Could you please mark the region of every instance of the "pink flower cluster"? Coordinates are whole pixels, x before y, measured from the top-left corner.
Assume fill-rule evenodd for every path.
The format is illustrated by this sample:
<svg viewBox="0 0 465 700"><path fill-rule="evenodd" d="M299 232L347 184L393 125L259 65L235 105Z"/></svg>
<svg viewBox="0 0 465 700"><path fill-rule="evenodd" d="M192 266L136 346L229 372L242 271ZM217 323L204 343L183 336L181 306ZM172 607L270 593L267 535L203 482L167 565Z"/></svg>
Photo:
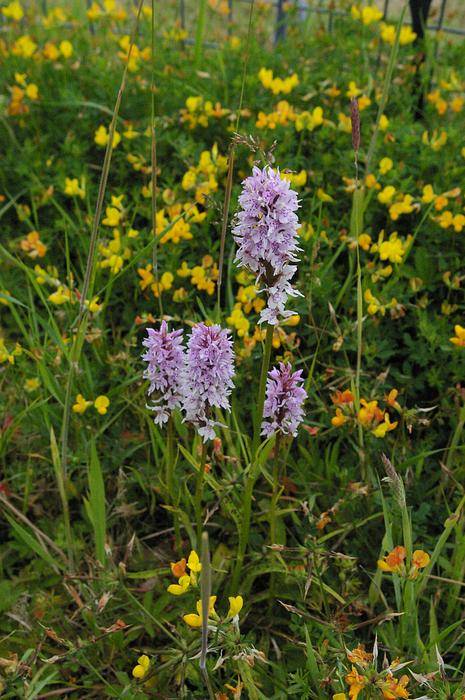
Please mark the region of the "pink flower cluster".
<svg viewBox="0 0 465 700"><path fill-rule="evenodd" d="M218 425L213 416L214 407L230 410L229 398L233 384L232 379L234 375L234 355L228 329L222 329L219 325L210 326L200 323L193 327L188 343L187 353L183 344L183 332L180 330L167 332L167 322L163 321L159 330L148 329L148 336L142 343L148 349L141 358L148 363L143 377L150 379L149 396L157 391L157 397L150 409L155 411L155 423L162 424L166 422L174 408L180 408L184 413L184 421L191 423L202 437L204 441L215 438L214 426Z"/></svg>
<svg viewBox="0 0 465 700"><path fill-rule="evenodd" d="M261 312L260 321L275 325L282 319L293 315L293 311L285 311L288 296L294 297L301 294L291 286L291 280L295 273L298 252L297 235L299 224L296 212L299 206L296 192L291 189L289 181L282 179L279 173L268 167L260 168L254 166L252 175L244 180L242 193L239 197L240 210L237 215L237 222L233 230L234 238L238 246L236 260L241 267L247 268L256 275L256 284L262 283L267 296L267 305Z"/></svg>
<svg viewBox="0 0 465 700"><path fill-rule="evenodd" d="M298 427L303 418L303 404L308 394L301 385L303 381L300 370L293 373L290 364L280 363L278 367L274 367L268 374L261 434L267 437L277 431L286 434L296 435Z"/></svg>

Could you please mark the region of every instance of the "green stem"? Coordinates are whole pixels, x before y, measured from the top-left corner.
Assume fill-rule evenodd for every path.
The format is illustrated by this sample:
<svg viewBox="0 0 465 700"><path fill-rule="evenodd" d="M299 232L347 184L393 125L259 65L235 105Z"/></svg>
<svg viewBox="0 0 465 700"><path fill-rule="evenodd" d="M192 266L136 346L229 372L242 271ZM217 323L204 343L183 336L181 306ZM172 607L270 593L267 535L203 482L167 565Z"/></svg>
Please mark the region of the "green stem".
<svg viewBox="0 0 465 700"><path fill-rule="evenodd" d="M207 450L206 443L203 443L202 448L201 460L197 477L194 506L195 510L197 543L197 547L200 547L202 531L202 505L203 485L205 469Z"/></svg>
<svg viewBox="0 0 465 700"><path fill-rule="evenodd" d="M270 361L274 327L271 325L267 326L264 351L261 370L260 381L257 401L252 448L252 459L255 460L257 451L260 443L260 432L263 415L266 389L266 383Z"/></svg>
<svg viewBox="0 0 465 700"><path fill-rule="evenodd" d="M260 429L263 415L266 387L266 383L270 361L273 335L273 326L268 324L266 335L264 352L263 356L254 427L254 433L252 447L252 455L250 469L246 483L244 496L241 522L242 526L239 532L239 540L236 564L232 580L231 589L236 591L239 583L246 550L249 538L252 500L255 481L257 477L257 454L260 442Z"/></svg>
<svg viewBox="0 0 465 700"><path fill-rule="evenodd" d="M167 431L167 447L166 470L166 479L167 499L174 508L173 513L175 536L175 543L176 551L181 552L181 541L179 521L177 509L178 505L178 500L175 496L174 473L176 459L174 449L174 428L172 416L170 417L168 422Z"/></svg>
<svg viewBox="0 0 465 700"><path fill-rule="evenodd" d="M273 479L271 504L270 513L270 544L272 545L276 543L276 524L277 526L276 512L278 499L279 483L279 462L280 440L280 436L278 432L275 447L275 451L273 463L273 471L272 475Z"/></svg>

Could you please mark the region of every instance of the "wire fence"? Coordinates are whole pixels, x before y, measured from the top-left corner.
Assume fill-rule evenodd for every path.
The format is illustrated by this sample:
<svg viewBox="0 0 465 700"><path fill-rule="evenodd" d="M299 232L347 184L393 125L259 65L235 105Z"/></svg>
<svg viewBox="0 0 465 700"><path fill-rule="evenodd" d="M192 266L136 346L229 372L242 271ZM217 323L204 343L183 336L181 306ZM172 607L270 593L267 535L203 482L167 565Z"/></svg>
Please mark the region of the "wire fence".
<svg viewBox="0 0 465 700"><path fill-rule="evenodd" d="M336 17L347 17L351 13L336 8L334 0L330 0L325 4L320 0L316 4L311 0L266 0L266 4L270 5L275 11L274 42L278 42L286 37L288 26L291 21L306 22L312 14L325 18L328 32L332 33ZM426 31L441 32L454 35L465 36L465 28L446 26L444 24L446 13L447 0L441 0L437 19L434 24L425 24ZM228 29L228 34L232 33L235 16L235 9L244 5L250 5L253 0L227 0L228 10L226 18ZM186 29L187 23L187 16L186 0L179 0L179 14L182 29ZM384 0L383 7L383 21L389 21L394 3L389 0ZM412 21L404 21L405 25L412 25Z"/></svg>
<svg viewBox="0 0 465 700"><path fill-rule="evenodd" d="M269 5L275 12L274 24L272 30L275 45L286 37L288 28L293 23L307 23L313 15L323 20L329 33L333 31L335 20L341 17L346 17L350 15L348 11L336 8L336 0L294 0L261 0L262 4ZM446 26L444 22L446 15L447 0L441 0L438 13L433 24L426 23L425 30L432 32L461 36L465 36L465 27ZM244 10L244 6L250 6L255 0L227 0L227 13L225 18L228 36L232 35L235 25L236 15ZM186 0L177 0L178 4L177 12L182 30L186 30L188 23L188 10ZM382 7L383 16L382 18L385 22L398 20L392 14L393 7L395 0L384 0ZM39 0L39 8L45 17L53 4L46 0ZM204 46L214 48L219 45L214 42L206 42ZM129 0L129 3L135 6L139 5L139 0ZM93 0L86 0L86 5L88 9L92 6ZM91 20L89 23L92 34L95 29ZM5 18L0 13L0 28ZM192 43L193 39L187 38L185 43ZM411 26L412 22L407 20L403 23ZM65 27L72 27L72 24L64 23ZM200 0L196 0L197 7Z"/></svg>

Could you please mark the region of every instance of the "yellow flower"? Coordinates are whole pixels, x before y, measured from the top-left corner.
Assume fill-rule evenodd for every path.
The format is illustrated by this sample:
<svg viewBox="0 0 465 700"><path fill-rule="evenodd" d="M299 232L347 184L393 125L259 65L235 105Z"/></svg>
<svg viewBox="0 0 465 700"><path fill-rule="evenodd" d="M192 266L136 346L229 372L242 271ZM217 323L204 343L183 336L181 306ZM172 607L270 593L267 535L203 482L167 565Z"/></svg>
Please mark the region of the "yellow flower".
<svg viewBox="0 0 465 700"><path fill-rule="evenodd" d="M78 196L83 199L85 196L85 183L82 177L80 185L78 178L71 178L65 177L65 184L64 193L69 196Z"/></svg>
<svg viewBox="0 0 465 700"><path fill-rule="evenodd" d="M382 242L379 247L379 255L381 260L388 260L393 263L401 263L405 250L401 240L397 236L397 232L393 232L390 236L389 240Z"/></svg>
<svg viewBox="0 0 465 700"><path fill-rule="evenodd" d="M139 679L143 679L147 674L149 670L150 664L150 658L146 655L141 655L138 659L138 664L133 668L132 673L133 677Z"/></svg>
<svg viewBox="0 0 465 700"><path fill-rule="evenodd" d="M64 58L69 58L72 56L73 52L73 47L70 41L66 40L62 40L59 45L59 49Z"/></svg>
<svg viewBox="0 0 465 700"><path fill-rule="evenodd" d="M37 44L33 41L29 35L23 35L14 42L12 48L12 53L15 55L21 56L25 58L30 58L34 53L37 48Z"/></svg>
<svg viewBox="0 0 465 700"><path fill-rule="evenodd" d="M30 378L25 381L24 388L28 393L30 393L36 390L40 385L40 380L37 378Z"/></svg>
<svg viewBox="0 0 465 700"><path fill-rule="evenodd" d="M158 283L155 281L151 286L152 291L155 297L158 298L160 294L164 291L171 289L174 279L174 275L170 272L164 272L161 276Z"/></svg>
<svg viewBox="0 0 465 700"><path fill-rule="evenodd" d="M452 344L458 347L465 347L465 328L458 324L454 326L455 337L448 338Z"/></svg>
<svg viewBox="0 0 465 700"><path fill-rule="evenodd" d="M335 693L337 694L333 694L332 699L333 700L347 700L347 697L345 693Z"/></svg>
<svg viewBox="0 0 465 700"><path fill-rule="evenodd" d="M402 546L397 546L387 555L381 560L378 560L377 565L382 571L399 573L401 571L406 555L406 549Z"/></svg>
<svg viewBox="0 0 465 700"><path fill-rule="evenodd" d="M228 598L230 605L227 617L234 617L238 615L242 609L243 605L243 597L239 595L235 597L230 597Z"/></svg>
<svg viewBox="0 0 465 700"><path fill-rule="evenodd" d="M317 191L317 196L320 201L325 202L334 202L334 199L327 193L322 188L318 188Z"/></svg>
<svg viewBox="0 0 465 700"><path fill-rule="evenodd" d="M52 61L56 61L59 56L60 52L56 46L53 42L46 42L43 49L43 54L45 58Z"/></svg>
<svg viewBox="0 0 465 700"><path fill-rule="evenodd" d="M390 203L396 191L394 187L391 185L385 187L382 191L378 193L377 198L380 203L386 204Z"/></svg>
<svg viewBox="0 0 465 700"><path fill-rule="evenodd" d="M32 258L40 257L44 257L47 251L47 247L40 239L39 233L36 231L32 231L20 242L20 246L23 251L27 252L28 256Z"/></svg>
<svg viewBox="0 0 465 700"><path fill-rule="evenodd" d="M122 217L122 213L115 207L106 207L106 217L103 219L102 224L107 226L114 227L118 226Z"/></svg>
<svg viewBox="0 0 465 700"><path fill-rule="evenodd" d="M24 12L21 3L17 0L13 0L10 4L2 8L2 12L5 17L10 18L17 22L18 22L24 17Z"/></svg>
<svg viewBox="0 0 465 700"><path fill-rule="evenodd" d="M199 557L196 551L192 550L189 556L188 560L187 565L191 571L195 573L199 573L201 571L202 567L201 563L200 562Z"/></svg>
<svg viewBox="0 0 465 700"><path fill-rule="evenodd" d="M364 95L361 95L358 99L358 106L360 111L362 111L367 108L371 104L371 100L368 96Z"/></svg>
<svg viewBox="0 0 465 700"><path fill-rule="evenodd" d="M366 251L368 251L370 247L372 240L370 235L365 233L363 233L359 235L358 239L358 243L361 248Z"/></svg>
<svg viewBox="0 0 465 700"><path fill-rule="evenodd" d="M30 83L25 89L25 93L28 98L34 101L38 99L39 95L39 91L37 85L33 83Z"/></svg>
<svg viewBox="0 0 465 700"><path fill-rule="evenodd" d="M346 92L346 96L350 98L354 97L358 97L361 94L362 90L358 88L356 82L354 81L350 81L349 84L348 89Z"/></svg>
<svg viewBox="0 0 465 700"><path fill-rule="evenodd" d="M378 438L384 438L387 432L394 430L397 426L398 422L396 421L392 423L390 422L390 418L388 413L384 413L384 422L380 423L371 431L374 436Z"/></svg>
<svg viewBox="0 0 465 700"><path fill-rule="evenodd" d="M95 134L94 140L96 144L102 147L106 147L109 139L109 134L106 127L104 125L100 125L96 131ZM112 145L113 149L117 147L121 140L120 134L115 130L113 137L113 143Z"/></svg>
<svg viewBox="0 0 465 700"><path fill-rule="evenodd" d="M348 417L343 414L341 408L337 407L339 408L336 408L336 414L331 420L331 424L335 427L339 427L345 424L349 419Z"/></svg>
<svg viewBox="0 0 465 700"><path fill-rule="evenodd" d="M71 297L69 289L65 288L64 286L60 285L57 290L53 293L49 295L48 300L52 302L53 304L60 305L70 301Z"/></svg>
<svg viewBox="0 0 465 700"><path fill-rule="evenodd" d="M110 406L110 401L107 396L103 395L101 395L96 398L94 402L94 406L99 414L104 416L107 412L109 404Z"/></svg>
<svg viewBox="0 0 465 700"><path fill-rule="evenodd" d="M201 627L202 623L202 603L200 599L196 604L197 614L188 614L183 616L183 620L190 626L196 628ZM217 597L215 596L210 596L209 603L209 609L208 616L217 617L214 607Z"/></svg>
<svg viewBox="0 0 465 700"><path fill-rule="evenodd" d="M281 173L282 179L291 182L294 186L299 187L304 186L307 181L307 172L304 170L302 170L298 173Z"/></svg>
<svg viewBox="0 0 465 700"><path fill-rule="evenodd" d="M383 157L385 158L382 158L379 164L379 172L383 175L387 174L393 167L393 160L387 157Z"/></svg>
<svg viewBox="0 0 465 700"><path fill-rule="evenodd" d="M168 592L173 595L181 595L187 592L190 586L191 581L189 575L185 574L180 577L177 584L170 584L167 589Z"/></svg>
<svg viewBox="0 0 465 700"><path fill-rule="evenodd" d="M391 45L393 45L395 40L396 32L396 26L383 23L381 25L381 36L382 40ZM413 42L416 38L416 33L412 31L411 27L406 26L402 26L400 31L399 40L399 45L406 45Z"/></svg>
<svg viewBox="0 0 465 700"><path fill-rule="evenodd" d="M389 213L392 220L395 221L399 218L400 215L405 214L411 213L414 209L413 202L413 198L410 194L406 194L401 201L398 201L392 204L389 208Z"/></svg>
<svg viewBox="0 0 465 700"><path fill-rule="evenodd" d="M360 692L366 685L368 681L365 677L360 675L357 671L353 665L352 667L352 671L346 675L345 679L350 687L349 696L351 700L356 700Z"/></svg>
<svg viewBox="0 0 465 700"><path fill-rule="evenodd" d="M389 120L386 115L382 114L380 118L379 124L379 128L381 131L385 131L388 127L389 123Z"/></svg>
<svg viewBox="0 0 465 700"><path fill-rule="evenodd" d="M73 412L82 414L86 411L88 407L92 405L92 401L88 401L84 398L82 394L78 394L76 397L75 403L72 407Z"/></svg>
<svg viewBox="0 0 465 700"><path fill-rule="evenodd" d="M98 302L99 296L94 296L91 301L87 300L85 301L85 305L91 313L96 313L100 311L103 306L103 304L99 304Z"/></svg>

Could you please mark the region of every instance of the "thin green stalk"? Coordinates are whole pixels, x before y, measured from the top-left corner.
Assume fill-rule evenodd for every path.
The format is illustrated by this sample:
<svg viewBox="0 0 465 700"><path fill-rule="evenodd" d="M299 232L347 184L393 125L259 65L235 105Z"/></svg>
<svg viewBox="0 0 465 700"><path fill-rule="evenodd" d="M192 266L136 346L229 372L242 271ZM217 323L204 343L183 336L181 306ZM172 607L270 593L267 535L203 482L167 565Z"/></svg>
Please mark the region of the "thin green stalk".
<svg viewBox="0 0 465 700"><path fill-rule="evenodd" d="M174 471L176 459L174 448L174 428L173 419L170 415L167 428L166 477L167 498L170 500L171 504L174 508L173 515L175 535L175 546L177 551L181 553L181 540L179 520L177 511L178 503L175 494Z"/></svg>
<svg viewBox="0 0 465 700"><path fill-rule="evenodd" d="M227 179L226 183L221 236L220 245L220 251L218 267L217 296L217 302L218 318L220 317L221 301L221 288L223 273L224 256L226 236L231 196L234 167L235 147L234 143L232 143L229 151ZM251 1L249 16L246 50L244 61L239 103L237 111L235 127L235 132L238 133L244 95L246 77L250 53L250 41L251 35L254 4L254 0Z"/></svg>
<svg viewBox="0 0 465 700"><path fill-rule="evenodd" d="M252 456L254 460L260 443L260 432L263 415L266 389L266 383L270 362L274 327L268 323L266 334L264 351L261 370L254 426L253 440L252 445Z"/></svg>
<svg viewBox="0 0 465 700"><path fill-rule="evenodd" d="M276 515L279 487L279 464L280 442L280 435L278 434L276 439L274 459L273 460L272 483L272 495L270 511L270 545L276 544L276 527L277 523L276 519Z"/></svg>
<svg viewBox="0 0 465 700"><path fill-rule="evenodd" d="M198 5L198 13L196 29L194 52L194 65L196 70L199 70L201 66L203 47L203 42L205 30L206 20L207 0L199 0Z"/></svg>
<svg viewBox="0 0 465 700"><path fill-rule="evenodd" d="M113 146L113 140L120 107L127 80L128 66L135 41L136 34L144 0L140 0L138 7L135 23L131 38L128 54L128 59L125 65L110 124L108 139L100 181L95 212L92 226L85 275L82 287L78 316L70 356L70 361L66 386L61 437L61 466L65 478L67 473L69 430L71 407L75 373L78 366L87 327L88 314L85 304L88 297L92 298L96 267L96 254L99 229L105 194L110 169Z"/></svg>
<svg viewBox="0 0 465 700"><path fill-rule="evenodd" d="M155 0L152 0L151 33L151 194L152 228L154 240L153 246L152 258L155 281L158 291L158 301L160 317L163 318L163 312L162 295L159 283L158 250L158 239L156 235L156 224L157 206L156 202L157 184L157 159L156 140L155 117Z"/></svg>
<svg viewBox="0 0 465 700"><path fill-rule="evenodd" d="M239 540L236 564L232 580L232 590L237 590L242 570L246 550L249 538L253 489L257 475L256 470L257 454L260 441L260 429L263 415L266 387L266 383L270 361L273 335L273 326L268 324L266 334L265 345L262 363L254 427L254 433L252 447L252 459L248 476L246 483L243 501L242 518L241 517L242 526L239 532Z"/></svg>
<svg viewBox="0 0 465 700"><path fill-rule="evenodd" d="M211 570L208 533L203 531L201 538L201 560L202 568L200 576L201 610L201 618L202 622L201 633L201 648L199 664L204 681L207 688L210 700L216 700L211 687L206 665L206 661L208 648L208 621L210 609L211 581Z"/></svg>
<svg viewBox="0 0 465 700"><path fill-rule="evenodd" d="M356 299L357 297L357 351L355 381L355 400L357 412L360 408L360 400L361 398L360 387L363 341L363 304L362 273L360 259L360 253L358 240L362 229L363 223L362 219L363 215L363 199L364 193L362 188L354 190L353 203L352 234L356 241L356 258L357 266L356 270L357 288ZM358 439L360 452L362 472L362 478L366 478L363 454L364 456L364 444L363 427L359 422L358 429Z"/></svg>
<svg viewBox="0 0 465 700"><path fill-rule="evenodd" d="M196 521L197 547L200 546L202 530L202 505L203 487L207 450L206 443L203 443L202 448L201 460L197 477L195 495L194 506Z"/></svg>

